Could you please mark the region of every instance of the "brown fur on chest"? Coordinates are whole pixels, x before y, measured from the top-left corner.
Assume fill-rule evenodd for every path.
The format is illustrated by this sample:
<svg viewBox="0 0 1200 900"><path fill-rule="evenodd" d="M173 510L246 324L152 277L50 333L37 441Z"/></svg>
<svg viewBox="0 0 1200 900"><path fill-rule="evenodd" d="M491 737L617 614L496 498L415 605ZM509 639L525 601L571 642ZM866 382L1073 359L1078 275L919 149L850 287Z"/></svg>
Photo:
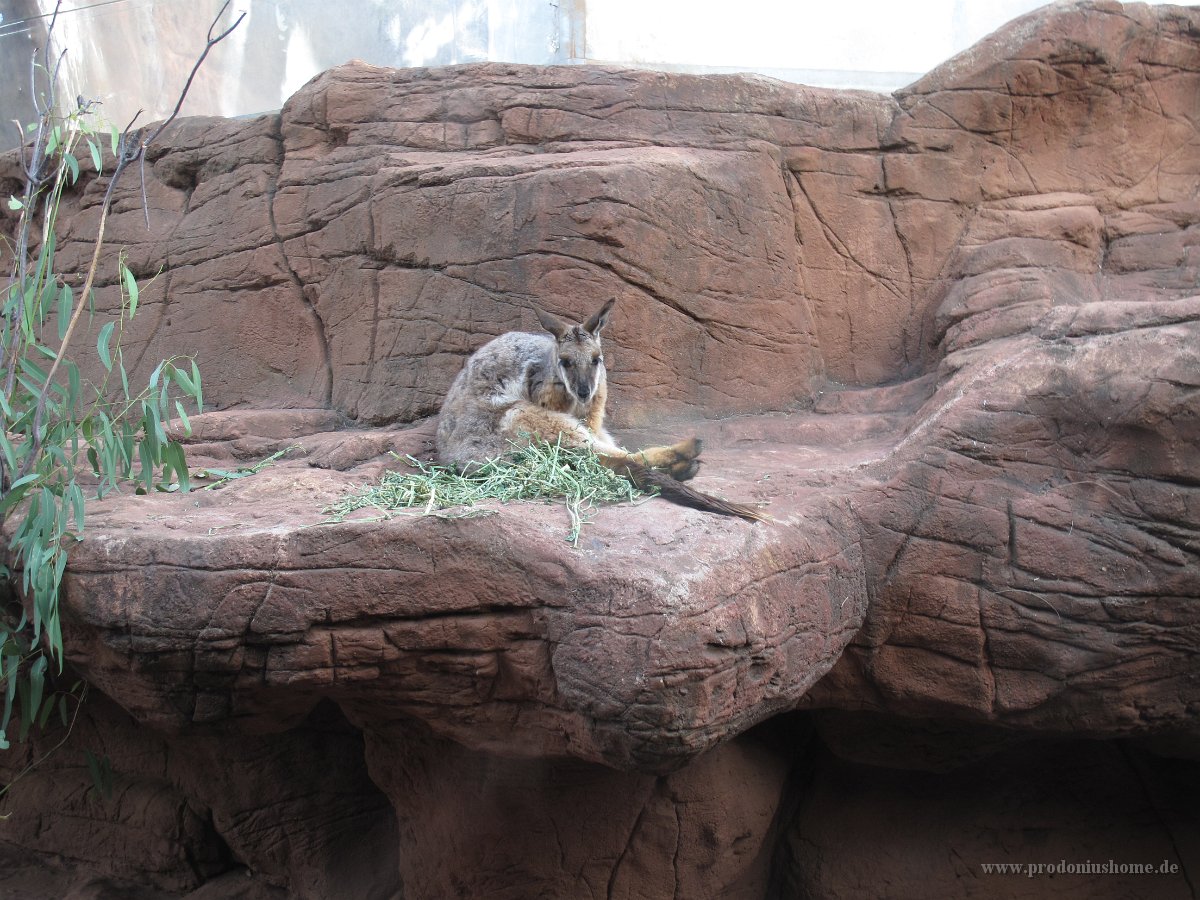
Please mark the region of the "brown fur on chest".
<svg viewBox="0 0 1200 900"><path fill-rule="evenodd" d="M552 379L547 379L531 386L530 401L545 409L574 416L581 419L586 418L591 404L584 405L577 402L562 383Z"/></svg>

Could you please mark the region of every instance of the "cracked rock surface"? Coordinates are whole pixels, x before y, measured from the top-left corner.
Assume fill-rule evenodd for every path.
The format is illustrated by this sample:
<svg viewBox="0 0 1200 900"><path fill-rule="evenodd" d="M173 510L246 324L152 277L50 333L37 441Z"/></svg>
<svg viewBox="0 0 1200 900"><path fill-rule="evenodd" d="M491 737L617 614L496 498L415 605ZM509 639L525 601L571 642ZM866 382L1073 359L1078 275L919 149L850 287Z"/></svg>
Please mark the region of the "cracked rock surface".
<svg viewBox="0 0 1200 900"><path fill-rule="evenodd" d="M154 762L130 767L130 786L162 785L148 814L175 823L151 862L161 891L191 891L239 862L258 873L255 890L319 897L336 876L345 817L330 811L284 848L268 838L295 799L282 772L338 764L377 844L400 848L389 878L363 879L363 895L475 896L706 897L827 896L872 889L845 867L864 852L854 816L870 817L865 794L838 816L836 783L871 765L923 769L921 790L947 789L1004 804L1004 781L962 774L1000 752L999 771L1026 778L1041 751L1058 766L1075 751L1038 743L1069 736L1110 742L1080 752L1096 772L1115 772L1114 808L1162 822L1166 853L1189 855L1148 750L1194 760L1200 741L1200 20L1196 9L1089 3L1052 7L1022 18L893 96L813 89L750 76L686 76L604 67L536 68L497 64L397 71L352 63L317 76L277 114L244 121L185 119L152 152L146 175L152 230L145 231L139 186L124 185L109 231L138 275L155 274L124 352L143 371L171 352L198 355L212 412L193 418L192 465L231 469L295 446L277 465L213 491L98 501L68 570L63 619L70 664L120 707L95 714L122 747L136 724L154 736ZM613 296L618 302L605 336L613 430L629 447L697 434L706 441L699 489L763 505L773 521L753 526L655 502L601 510L570 549L566 511L553 505L487 506L478 517L408 517L321 525L325 505L398 464L388 453L430 455L436 407L466 355L500 332L536 329L532 306L579 318ZM1054 853L1104 855L1078 788L1057 793L1037 814L1070 822ZM1025 860L1019 823L999 815L951 855ZM84 260L104 180L84 177L59 257ZM231 805L201 775L237 736L227 779L231 789L258 766L276 774ZM956 841L911 791L886 790L886 804L932 841ZM900 853L879 857L891 896L920 896L919 879ZM949 896L1002 896L1007 881L967 882L961 873L938 885ZM1088 882L1086 896L1119 896L1128 882ZM136 878L136 854L116 855L111 874ZM4 822L0 834L25 847L35 839ZM1194 769L1180 761L1169 776L1194 786ZM78 799L81 820L109 821Z"/></svg>

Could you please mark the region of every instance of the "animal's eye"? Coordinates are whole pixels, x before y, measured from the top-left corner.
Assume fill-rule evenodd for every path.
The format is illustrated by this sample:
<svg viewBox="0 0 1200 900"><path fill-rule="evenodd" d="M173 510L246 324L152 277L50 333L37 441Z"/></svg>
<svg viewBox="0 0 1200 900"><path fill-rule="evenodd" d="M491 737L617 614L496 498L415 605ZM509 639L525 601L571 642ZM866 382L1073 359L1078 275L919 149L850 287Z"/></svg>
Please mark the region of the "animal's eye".
<svg viewBox="0 0 1200 900"><path fill-rule="evenodd" d="M593 365L599 364L602 360L602 355L598 354L592 357L592 361Z"/></svg>
<svg viewBox="0 0 1200 900"><path fill-rule="evenodd" d="M563 368L567 369L571 368L573 364L571 358L560 358L560 363Z"/></svg>

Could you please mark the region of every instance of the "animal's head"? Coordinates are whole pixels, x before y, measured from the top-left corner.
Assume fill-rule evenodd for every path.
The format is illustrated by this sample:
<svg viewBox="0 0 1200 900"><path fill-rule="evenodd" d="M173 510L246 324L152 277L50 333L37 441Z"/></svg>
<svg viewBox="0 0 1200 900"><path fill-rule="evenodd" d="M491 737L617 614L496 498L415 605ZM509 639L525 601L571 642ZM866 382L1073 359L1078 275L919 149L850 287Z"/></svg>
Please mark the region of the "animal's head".
<svg viewBox="0 0 1200 900"><path fill-rule="evenodd" d="M541 326L555 337L556 343L556 364L559 378L573 397L581 403L587 403L592 399L604 370L604 363L599 334L606 323L616 299L609 299L602 308L582 324L569 324L539 309L535 309Z"/></svg>

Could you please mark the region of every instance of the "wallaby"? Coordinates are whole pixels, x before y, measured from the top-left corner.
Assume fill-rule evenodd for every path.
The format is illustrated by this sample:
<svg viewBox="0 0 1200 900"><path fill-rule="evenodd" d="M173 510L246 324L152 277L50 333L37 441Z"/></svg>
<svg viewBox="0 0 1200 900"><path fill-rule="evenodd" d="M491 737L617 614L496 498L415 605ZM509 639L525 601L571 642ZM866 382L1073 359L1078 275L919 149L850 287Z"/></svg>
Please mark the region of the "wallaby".
<svg viewBox="0 0 1200 900"><path fill-rule="evenodd" d="M535 308L540 324L548 334L506 333L485 344L468 359L443 401L437 433L437 445L440 462L461 468L506 454L524 434L552 441L561 438L563 446L591 448L605 466L617 471L643 489L657 488L662 497L675 503L707 511L761 521L765 517L755 508L706 495L680 483L698 472L701 443L696 437L668 446L657 446L631 452L620 447L604 428L607 382L600 335L616 300L610 300L584 323L571 325Z"/></svg>

